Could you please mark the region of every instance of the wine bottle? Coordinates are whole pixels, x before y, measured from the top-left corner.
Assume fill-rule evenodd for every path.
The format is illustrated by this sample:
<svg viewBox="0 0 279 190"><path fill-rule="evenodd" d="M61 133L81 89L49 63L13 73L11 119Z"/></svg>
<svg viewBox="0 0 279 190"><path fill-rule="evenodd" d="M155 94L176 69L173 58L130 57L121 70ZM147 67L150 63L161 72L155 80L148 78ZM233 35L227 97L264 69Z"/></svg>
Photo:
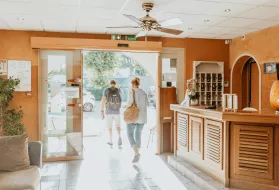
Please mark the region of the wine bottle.
<svg viewBox="0 0 279 190"><path fill-rule="evenodd" d="M213 83L212 86L212 91L216 91L216 84Z"/></svg>
<svg viewBox="0 0 279 190"><path fill-rule="evenodd" d="M204 82L204 75L201 76L201 81Z"/></svg>
<svg viewBox="0 0 279 190"><path fill-rule="evenodd" d="M205 91L205 84L201 84L201 91Z"/></svg>
<svg viewBox="0 0 279 190"><path fill-rule="evenodd" d="M222 85L220 83L218 86L218 91L221 91L222 87Z"/></svg>
<svg viewBox="0 0 279 190"><path fill-rule="evenodd" d="M210 82L211 78L210 75L207 75L207 82Z"/></svg>
<svg viewBox="0 0 279 190"><path fill-rule="evenodd" d="M216 75L214 73L213 77L212 81L213 80L214 83L216 80Z"/></svg>
<svg viewBox="0 0 279 190"><path fill-rule="evenodd" d="M218 82L221 82L222 80L222 76L220 75L218 75Z"/></svg>
<svg viewBox="0 0 279 190"><path fill-rule="evenodd" d="M210 93L207 93L207 100L210 100L211 96Z"/></svg>

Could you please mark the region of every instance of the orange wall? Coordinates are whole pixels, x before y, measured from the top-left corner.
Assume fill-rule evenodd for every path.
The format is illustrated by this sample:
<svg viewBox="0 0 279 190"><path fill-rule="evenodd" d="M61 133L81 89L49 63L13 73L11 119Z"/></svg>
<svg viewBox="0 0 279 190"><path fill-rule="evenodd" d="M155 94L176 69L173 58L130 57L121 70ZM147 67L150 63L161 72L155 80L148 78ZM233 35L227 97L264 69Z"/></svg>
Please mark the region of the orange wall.
<svg viewBox="0 0 279 190"><path fill-rule="evenodd" d="M19 108L17 107L22 106L24 113L23 122L28 133L30 137L30 140L37 140L38 128L38 50L31 49L30 44L30 33L24 32L16 32L0 31L0 59L23 60L32 60L32 96L26 96L26 94L22 92L18 92L14 94L14 99L12 102L12 107Z"/></svg>
<svg viewBox="0 0 279 190"><path fill-rule="evenodd" d="M230 77L229 62L229 45L225 44L224 40L202 39L196 39L186 38L185 41L186 68L185 75L186 80L192 78L193 76L193 61L220 61L224 62L224 79L225 81L229 81ZM227 94L229 92L229 88L224 88L224 90Z"/></svg>
<svg viewBox="0 0 279 190"><path fill-rule="evenodd" d="M26 130L30 137L30 141L38 140L38 50L35 50L30 47L30 36L51 37L80 38L97 39L110 39L110 35L94 34L84 34L39 32L19 31L12 31L0 30L0 59L30 60L32 61L32 95L27 97L25 93L16 92L12 103L12 107L22 106L24 113L23 123L24 123ZM181 48L185 48L185 63L186 75L184 80L192 77L192 69L193 61L197 60L210 61L225 61L225 81L229 78L229 73L226 69L228 64L228 54L229 50L227 45L224 44L224 40L214 40L192 39L165 38L155 37L149 37L148 41L161 41L164 47ZM142 38L138 40L145 40Z"/></svg>
<svg viewBox="0 0 279 190"><path fill-rule="evenodd" d="M253 33L246 35L246 39L242 40L240 37L233 39L230 45L230 68L231 70L234 63L238 57L244 54L250 54L254 56L261 66L262 86L261 90L262 94L261 102L262 106L262 111L274 111L270 105L269 100L269 96L272 83L276 80L276 74L264 74L263 65L266 62L279 62L279 53L278 49L279 45L279 26L274 26L276 27L269 28Z"/></svg>

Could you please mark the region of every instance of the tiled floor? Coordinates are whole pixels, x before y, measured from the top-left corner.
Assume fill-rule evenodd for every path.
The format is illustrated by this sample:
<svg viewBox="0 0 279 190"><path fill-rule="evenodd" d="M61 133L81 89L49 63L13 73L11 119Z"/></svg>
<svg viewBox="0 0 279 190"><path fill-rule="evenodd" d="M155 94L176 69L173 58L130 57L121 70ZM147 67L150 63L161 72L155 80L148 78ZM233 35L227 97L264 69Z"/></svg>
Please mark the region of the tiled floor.
<svg viewBox="0 0 279 190"><path fill-rule="evenodd" d="M105 140L101 138L92 137L88 137L84 139L85 150L84 155L84 160L80 161L59 162L51 163L44 163L42 171L41 190L136 190L187 190L196 190L200 189L176 171L168 166L166 160L166 156L158 156L154 155L155 141L149 149L142 147L142 156L140 161L137 165L133 165L131 161L133 157L133 152L127 143L127 138L123 139L124 143L123 147L119 148L115 146L112 148L105 144ZM146 140L147 136L145 136L143 146L146 147Z"/></svg>

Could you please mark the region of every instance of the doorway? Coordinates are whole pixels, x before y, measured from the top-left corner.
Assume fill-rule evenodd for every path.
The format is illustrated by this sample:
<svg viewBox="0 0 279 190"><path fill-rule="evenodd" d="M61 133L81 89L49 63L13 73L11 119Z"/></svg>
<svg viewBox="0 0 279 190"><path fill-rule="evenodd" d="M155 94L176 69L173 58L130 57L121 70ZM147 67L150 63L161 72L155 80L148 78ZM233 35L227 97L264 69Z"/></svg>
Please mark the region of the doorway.
<svg viewBox="0 0 279 190"><path fill-rule="evenodd" d="M115 124L113 122L113 140L114 144L111 148L106 144L109 139L109 133L105 121L106 117L103 121L100 114L101 108L101 101L105 89L108 88L111 80L116 81L122 93L122 107L120 110L120 117L121 135L123 144L120 148L126 147L130 150L130 146L127 138L126 125L123 118L124 107L127 103L129 91L131 90L131 80L135 77L139 77L141 80L140 88L144 90L148 97L149 106L148 107L147 120L142 133L142 151L150 151L154 154L156 150L156 93L157 61L157 54L153 53L118 52L100 51L83 51L83 100L84 106L83 119L83 132L85 153L85 157L92 153L93 154L100 150L107 151L112 148L117 150L117 143L118 137ZM93 105L88 110L85 106L86 103ZM89 103L88 99L94 100Z"/></svg>
<svg viewBox="0 0 279 190"><path fill-rule="evenodd" d="M238 95L239 103L239 109L241 110L245 108L253 108L259 111L261 111L261 71L260 66L257 60L254 56L250 55L241 55L241 56L237 58L234 64L231 72L231 93L236 94ZM233 79L240 79L238 80L232 80Z"/></svg>
<svg viewBox="0 0 279 190"><path fill-rule="evenodd" d="M83 69L82 64L83 60L82 51L78 50L65 51L47 50L41 50L40 55L41 61L39 67L39 93L40 127L40 140L42 140L44 144L44 150L47 150L44 154L45 161L49 161L73 159L79 159L83 157L83 138L86 137L102 135L102 131L96 134L96 133L86 132L87 129L83 130L83 114L85 113L89 115L97 109L96 97L91 96L84 87L86 83L82 86L84 78L88 77L82 71ZM183 54L184 50L177 50L173 48L164 49L164 53L162 57L158 57L158 53L120 52L127 57L133 58L137 63L139 59L144 68L149 71L148 74L153 77L153 81L155 81L156 87L149 89L150 98L155 98L152 94L157 93L158 97L158 87L160 90L162 80L159 76L163 75L158 72L158 67L162 62L162 58L166 57L176 59L178 63L177 68L179 72L183 71L183 75L178 73L177 78L184 78L184 58ZM156 153L162 153L161 148L163 139L160 139L161 127L158 122L158 114L157 116L157 129L156 131L159 137L156 144L156 139L153 135L153 130L151 136L149 135L151 132L147 130L148 136L147 134L148 139L143 141L148 144L149 137L151 142L153 137L153 144L157 149ZM49 74L53 75L63 71L67 74L63 79L65 84L62 84L56 88L49 84ZM66 64L65 68L55 68L60 71L50 72L52 70L48 68L48 63L55 57L64 57L63 59ZM72 88L76 86L79 86L79 98L65 98L65 90L67 86L67 95L69 91L68 87ZM150 100L150 104L153 109L156 107L157 113L160 112L158 102ZM183 98L184 89L178 92L178 99ZM59 122L60 122L63 129L58 133L57 127ZM147 62L150 60L150 56L154 56L154 63ZM58 108L54 111L55 104L61 106L61 112ZM49 102L50 98L57 101L56 103ZM93 126L94 122L88 121L89 125ZM58 93L60 87L64 93ZM60 94L60 104L57 97L57 95ZM177 83L178 87L184 83ZM54 77L54 81L60 81ZM49 119L54 115L56 118ZM64 62L61 60L57 60L57 62ZM172 142L172 136L175 134L172 134L170 139ZM96 119L101 119L98 115ZM48 148L52 150L48 153ZM75 79L81 80L75 82ZM59 114L53 114L58 111ZM60 63L54 65L60 65ZM55 112L50 114L49 112Z"/></svg>

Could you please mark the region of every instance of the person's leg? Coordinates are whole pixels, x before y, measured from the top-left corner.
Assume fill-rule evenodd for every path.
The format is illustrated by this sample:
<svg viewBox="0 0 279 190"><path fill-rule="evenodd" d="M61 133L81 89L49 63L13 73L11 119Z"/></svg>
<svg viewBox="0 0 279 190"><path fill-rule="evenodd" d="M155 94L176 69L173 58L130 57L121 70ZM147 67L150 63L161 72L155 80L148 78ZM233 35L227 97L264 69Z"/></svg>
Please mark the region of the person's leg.
<svg viewBox="0 0 279 190"><path fill-rule="evenodd" d="M122 146L121 132L120 123L120 115L118 114L119 115L114 115L114 120L116 127L116 128L118 135L118 146Z"/></svg>
<svg viewBox="0 0 279 190"><path fill-rule="evenodd" d="M127 133L128 139L130 143L131 147L135 148L133 147L137 145L136 144L134 137L135 126L137 125L133 124L127 124Z"/></svg>
<svg viewBox="0 0 279 190"><path fill-rule="evenodd" d="M135 140L136 144L133 146L135 153L135 155L132 162L135 163L137 163L139 161L140 157L139 151L141 146L141 135L143 127L143 124L136 124L135 129Z"/></svg>
<svg viewBox="0 0 279 190"><path fill-rule="evenodd" d="M138 153L141 147L141 137L144 124L137 124L135 131L135 139L138 150Z"/></svg>
<svg viewBox="0 0 279 190"><path fill-rule="evenodd" d="M113 144L112 137L113 139L112 128L112 124L113 120L112 115L107 115L105 116L106 122L106 127L108 128L109 132L109 140L108 144L111 145Z"/></svg>

